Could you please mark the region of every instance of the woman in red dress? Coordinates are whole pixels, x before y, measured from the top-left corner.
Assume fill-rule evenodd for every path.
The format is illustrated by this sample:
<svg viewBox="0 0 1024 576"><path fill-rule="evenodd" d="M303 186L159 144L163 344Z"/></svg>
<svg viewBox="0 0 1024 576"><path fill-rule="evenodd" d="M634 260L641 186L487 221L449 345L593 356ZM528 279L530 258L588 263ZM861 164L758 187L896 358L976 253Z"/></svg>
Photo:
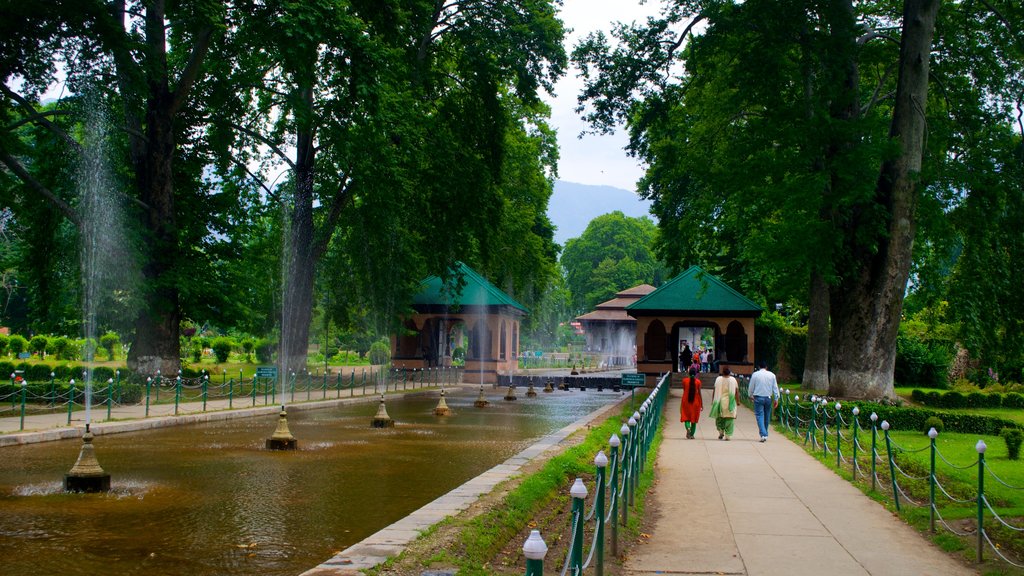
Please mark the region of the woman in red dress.
<svg viewBox="0 0 1024 576"><path fill-rule="evenodd" d="M680 421L683 422L687 432L687 438L692 440L695 436L696 426L702 410L702 399L700 389L701 383L697 376L697 372L695 368L691 367L687 377L682 380L683 389Z"/></svg>

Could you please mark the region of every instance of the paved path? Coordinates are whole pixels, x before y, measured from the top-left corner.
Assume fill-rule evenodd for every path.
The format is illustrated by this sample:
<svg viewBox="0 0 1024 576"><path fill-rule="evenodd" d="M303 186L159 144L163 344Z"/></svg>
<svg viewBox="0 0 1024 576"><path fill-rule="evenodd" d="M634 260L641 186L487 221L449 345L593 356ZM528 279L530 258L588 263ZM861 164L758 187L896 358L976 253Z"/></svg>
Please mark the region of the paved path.
<svg viewBox="0 0 1024 576"><path fill-rule="evenodd" d="M768 442L761 444L751 410L741 408L734 437L728 442L718 440L713 421L705 416L699 424L696 440L687 440L679 419L680 391L673 390L667 405L668 419L657 461L656 480L647 510L653 521L650 538L634 548L625 565L627 575L669 574L782 575L788 576L905 575L969 575L978 573L951 559L914 530L777 432L772 432ZM710 406L710 391L704 391L705 406Z"/></svg>

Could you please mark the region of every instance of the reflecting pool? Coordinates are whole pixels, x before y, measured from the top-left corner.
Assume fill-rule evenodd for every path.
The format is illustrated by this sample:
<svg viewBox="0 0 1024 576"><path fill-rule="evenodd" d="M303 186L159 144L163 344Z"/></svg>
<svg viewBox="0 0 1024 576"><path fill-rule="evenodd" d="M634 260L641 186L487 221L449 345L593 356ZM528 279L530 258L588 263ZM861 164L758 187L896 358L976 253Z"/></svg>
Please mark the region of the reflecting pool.
<svg viewBox="0 0 1024 576"><path fill-rule="evenodd" d="M374 403L315 410L289 410L289 427L299 442L298 452L265 451L264 442L274 430L277 415L97 437L94 443L101 466L113 476L110 494L63 494L60 480L77 458L80 440L0 448L0 574L25 576L30 574L209 575L294 575L310 568L522 450L535 440L622 396L612 392L556 392L510 402L502 400L503 389L488 389L490 408L475 408L476 388L448 394L453 417L433 416L438 394L387 402L387 410L397 423L394 428L372 429L369 423L378 406Z"/></svg>

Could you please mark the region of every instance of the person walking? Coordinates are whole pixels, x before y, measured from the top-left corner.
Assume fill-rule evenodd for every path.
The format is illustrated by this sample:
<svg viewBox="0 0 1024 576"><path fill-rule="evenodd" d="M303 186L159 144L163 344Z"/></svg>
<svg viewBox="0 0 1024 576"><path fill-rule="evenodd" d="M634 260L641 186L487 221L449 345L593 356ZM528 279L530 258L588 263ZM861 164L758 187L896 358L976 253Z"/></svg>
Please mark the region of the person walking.
<svg viewBox="0 0 1024 576"><path fill-rule="evenodd" d="M716 379L710 416L715 418L717 429L719 433L719 439L728 441L735 430L735 420L738 408L738 383L732 375L729 366L722 366L720 374Z"/></svg>
<svg viewBox="0 0 1024 576"><path fill-rule="evenodd" d="M755 417L760 435L760 442L766 442L773 408L777 406L780 396L780 392L775 374L767 369L767 363L761 359L758 364L758 369L750 378L748 394L753 402Z"/></svg>
<svg viewBox="0 0 1024 576"><path fill-rule="evenodd" d="M686 439L693 439L695 436L696 426L700 416L703 407L700 389L701 383L697 376L696 370L692 368L688 372L688 377L683 379L682 383L683 389L681 408L680 421L684 423L685 428L687 432Z"/></svg>

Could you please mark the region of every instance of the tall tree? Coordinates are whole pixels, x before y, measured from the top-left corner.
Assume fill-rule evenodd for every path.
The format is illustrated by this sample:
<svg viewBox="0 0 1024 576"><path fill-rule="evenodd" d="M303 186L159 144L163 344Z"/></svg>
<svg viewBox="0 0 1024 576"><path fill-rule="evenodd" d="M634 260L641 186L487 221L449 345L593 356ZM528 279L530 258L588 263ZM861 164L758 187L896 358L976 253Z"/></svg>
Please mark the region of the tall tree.
<svg viewBox="0 0 1024 576"><path fill-rule="evenodd" d="M644 25L618 28L621 46L614 51L604 37L590 37L574 55L586 68L589 80L581 101L591 106L587 116L598 129L611 129L619 120L629 123L632 149L652 166L641 185L660 211L664 252L670 262L686 259L738 262L748 282L765 283L811 304L809 350L818 383L824 379L823 359L828 356L833 394L869 397L891 395L896 332L912 258L920 200L932 193L923 159L943 154L934 146L926 156L925 122L929 111L929 68L939 2L910 0L897 7L881 2L855 4L846 0L776 2L667 2L663 14ZM697 238L664 234L681 214L700 226ZM960 18L974 10L999 11L995 8L955 3ZM948 58L957 52L939 42Z"/></svg>
<svg viewBox="0 0 1024 576"><path fill-rule="evenodd" d="M356 270L349 275L385 317L396 315L421 276L445 270L455 259L496 258L492 237L502 230L503 210L516 193L533 189L528 180L503 188L503 170L516 171L517 153L507 151L509 131L542 118L536 92L560 74L566 57L561 46L562 29L550 2L471 1L447 2L416 0L386 3L322 0L315 2L254 2L255 18L236 35L240 43L250 43L226 76L229 92L240 85L250 87L228 105L249 111L244 125L231 127L242 137L233 147L257 152L268 147L289 173L288 184L274 191L287 214L280 356L286 371L305 365L316 268L333 245L349 253ZM531 204L530 222L536 221L536 204Z"/></svg>
<svg viewBox="0 0 1024 576"><path fill-rule="evenodd" d="M53 131L76 153L79 147L75 138L49 119L55 114L36 111L35 100L57 77L59 61L63 63L69 92L79 94L91 89L101 92L101 105L120 107L119 129L124 133L126 163L132 179L130 195L134 200L138 222L144 291L128 359L129 367L144 373L176 371L179 365L179 324L181 317L181 293L184 277L181 221L176 186L191 176L191 185L198 182L198 169L188 171L174 166L181 153L180 139L192 129L189 102L212 42L224 24L225 4L218 0L202 0L168 3L164 0L130 2L126 0L75 2L52 0L31 5L5 1L1 14L5 40L0 58L4 91L3 107L19 116L16 124L31 122ZM36 195L50 202L81 228L83 223L70 202L44 186L29 173L10 149L6 138L0 144L0 161ZM203 221L185 221L187 227L202 226Z"/></svg>
<svg viewBox="0 0 1024 576"><path fill-rule="evenodd" d="M591 220L581 236L567 241L560 262L565 274L565 283L572 296L573 314L580 314L613 297L619 291L644 283L656 285L660 284L667 272L652 251L657 228L648 217L630 218L618 210Z"/></svg>

